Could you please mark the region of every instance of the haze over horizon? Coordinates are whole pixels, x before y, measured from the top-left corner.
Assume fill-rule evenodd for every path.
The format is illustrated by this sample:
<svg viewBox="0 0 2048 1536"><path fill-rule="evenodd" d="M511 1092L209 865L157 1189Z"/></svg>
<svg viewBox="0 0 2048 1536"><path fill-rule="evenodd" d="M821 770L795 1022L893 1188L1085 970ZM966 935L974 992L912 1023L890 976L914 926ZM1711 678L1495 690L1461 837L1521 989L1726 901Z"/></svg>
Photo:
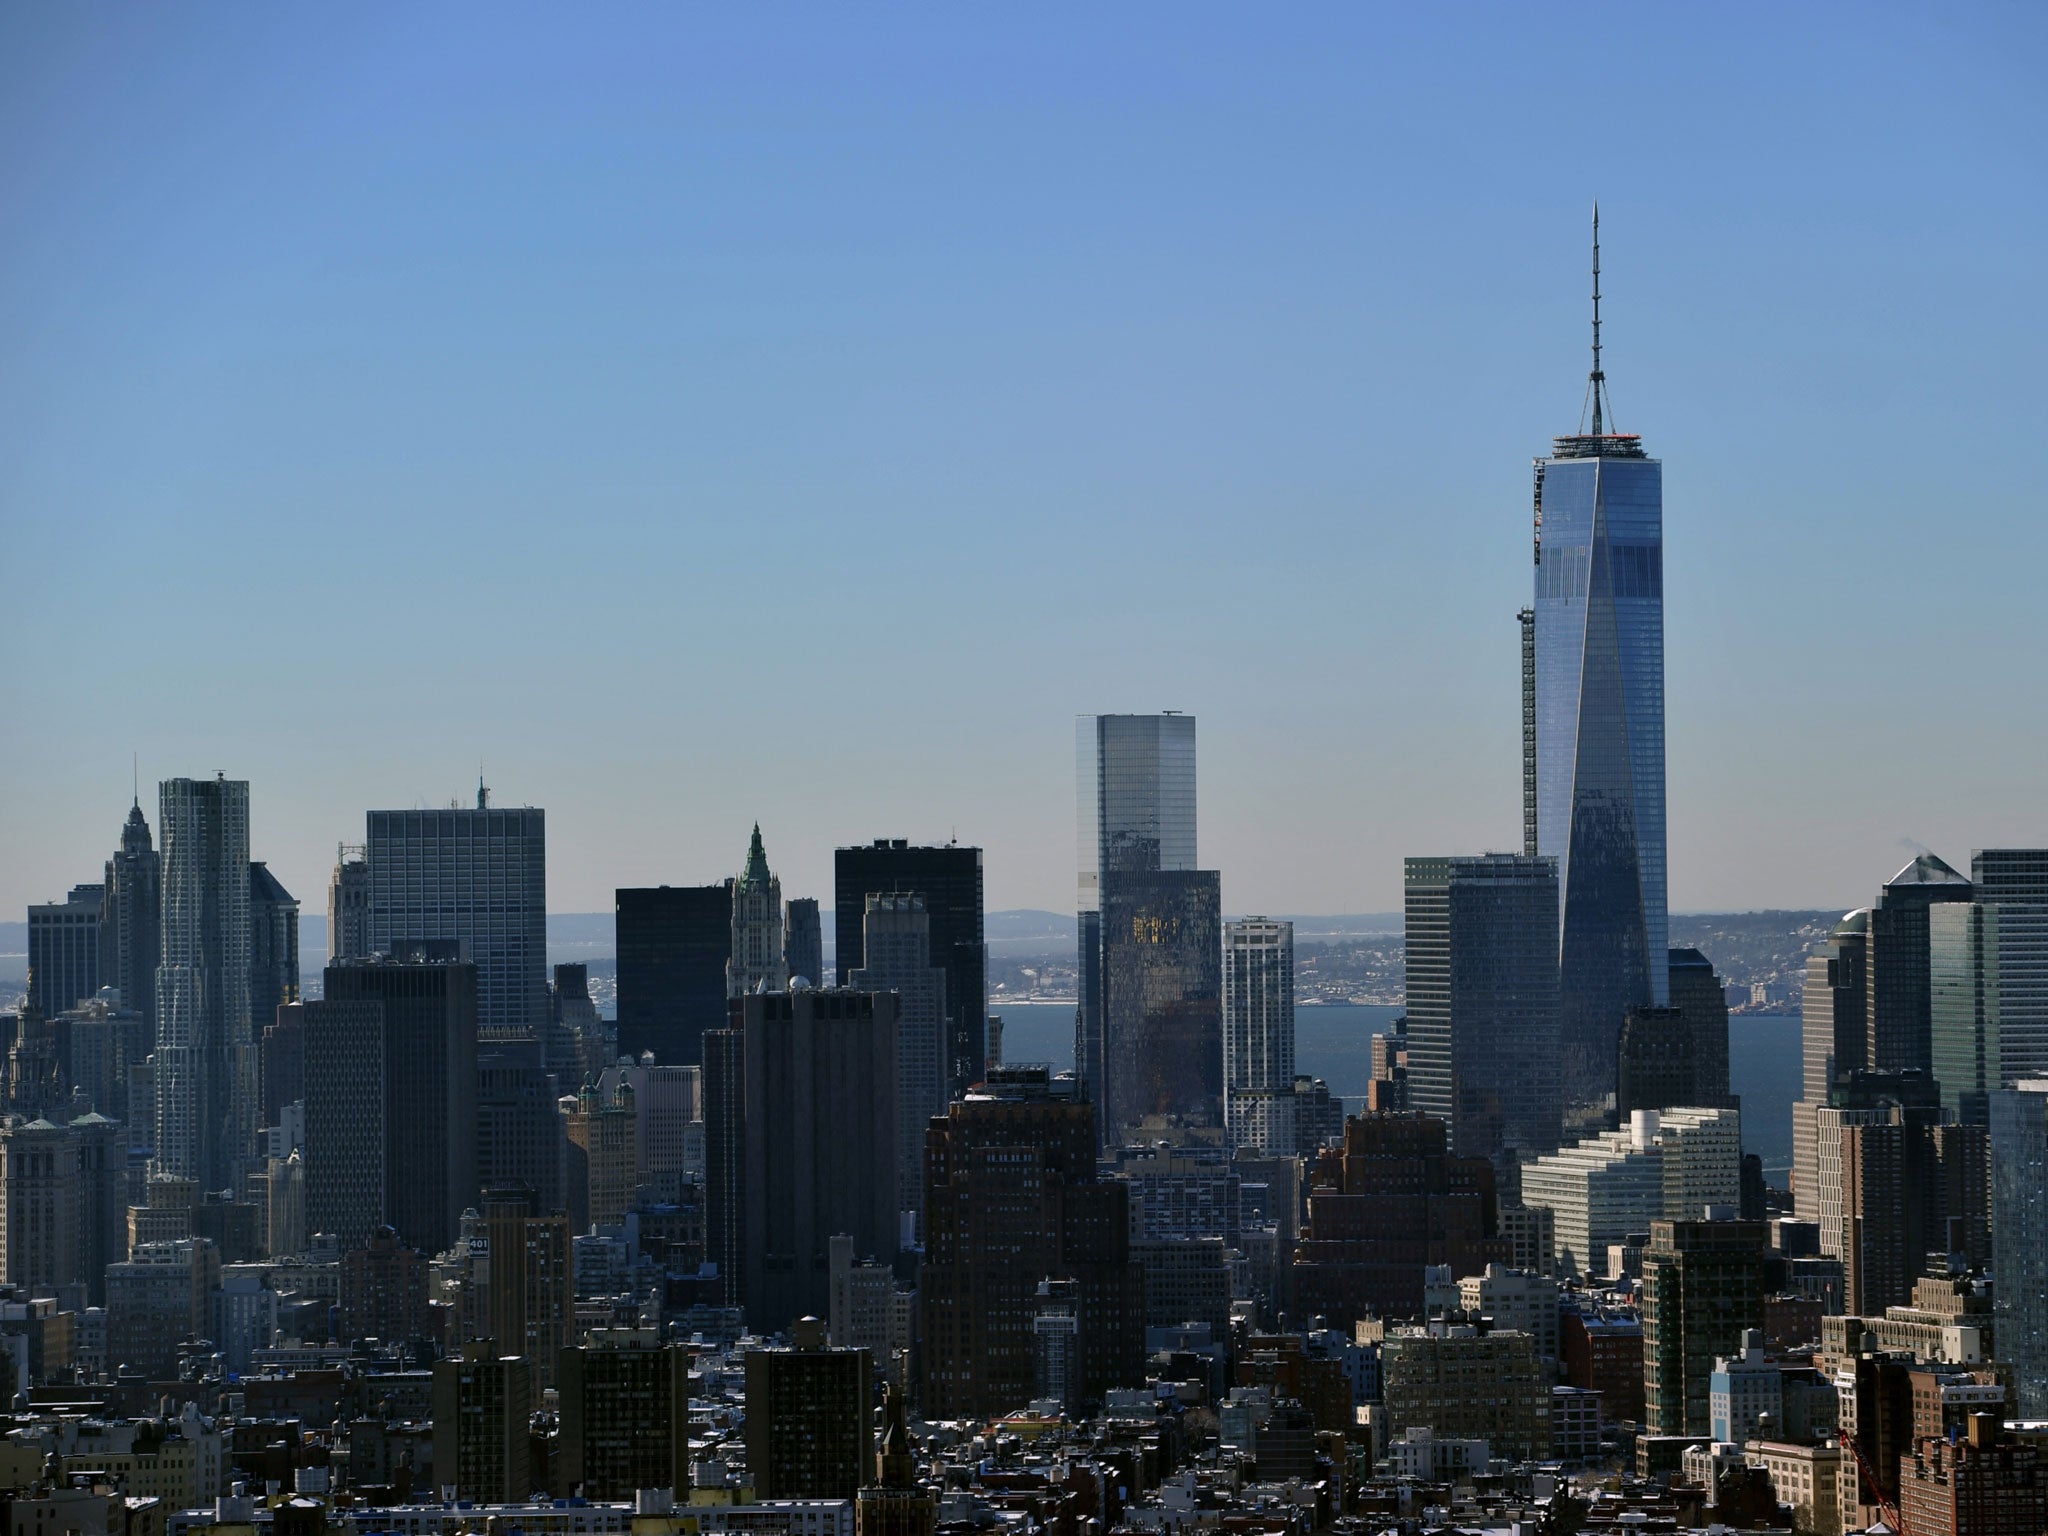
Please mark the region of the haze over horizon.
<svg viewBox="0 0 2048 1536"><path fill-rule="evenodd" d="M983 845L989 910L1074 906L1074 715L1177 708L1199 719L1201 864L1220 869L1226 911L1397 911L1403 856L1520 844L1518 608L1529 600L1529 459L1577 424L1587 364L1587 212L1602 202L1607 371L1620 421L1665 463L1671 907L1680 912L1854 907L1923 845L1966 871L1972 847L2048 843L2043 399L2047 17L2029 8L1648 11L1588 56L1584 27L1507 7L1449 14L1129 7L1106 13L614 11L598 27L532 7L347 12L13 9L0 19L0 524L10 608L0 675L0 913L97 879L127 810L133 751L153 828L157 779L222 771L251 782L252 847L311 913L367 809L472 800L479 761L499 801L547 807L551 909L604 912L617 885L705 883L735 871L757 819L786 895L829 895L832 848L885 835Z"/></svg>

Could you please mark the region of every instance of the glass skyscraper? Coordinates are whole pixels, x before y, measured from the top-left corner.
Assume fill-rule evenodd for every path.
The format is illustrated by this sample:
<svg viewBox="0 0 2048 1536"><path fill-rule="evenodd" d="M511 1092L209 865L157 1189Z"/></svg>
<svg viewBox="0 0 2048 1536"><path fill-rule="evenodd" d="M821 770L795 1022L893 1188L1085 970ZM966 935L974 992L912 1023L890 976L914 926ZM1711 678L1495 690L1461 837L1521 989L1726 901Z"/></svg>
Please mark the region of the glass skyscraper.
<svg viewBox="0 0 2048 1536"><path fill-rule="evenodd" d="M1103 1080L1101 948L1102 877L1113 859L1119 869L1188 870L1195 868L1195 722L1192 716L1169 714L1084 716L1077 719L1079 996L1075 1061L1078 1076L1098 1089Z"/></svg>
<svg viewBox="0 0 2048 1536"><path fill-rule="evenodd" d="M1561 1062L1568 1103L1581 1106L1601 1104L1613 1086L1616 1040L1628 1007L1668 1006L1661 463L1645 456L1638 436L1597 432L1593 435L1557 438L1552 456L1537 461L1535 474L1534 703L1538 851L1557 860L1561 915L1559 945Z"/></svg>

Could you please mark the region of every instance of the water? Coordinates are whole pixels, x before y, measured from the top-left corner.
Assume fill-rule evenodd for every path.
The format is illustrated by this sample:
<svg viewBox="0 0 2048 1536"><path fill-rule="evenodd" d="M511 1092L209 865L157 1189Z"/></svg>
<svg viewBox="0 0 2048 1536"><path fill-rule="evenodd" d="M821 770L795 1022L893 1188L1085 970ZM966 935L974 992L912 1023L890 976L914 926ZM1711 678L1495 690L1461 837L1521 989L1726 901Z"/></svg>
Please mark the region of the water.
<svg viewBox="0 0 2048 1536"><path fill-rule="evenodd" d="M1744 1150L1760 1155L1767 1179L1778 1188L1788 1187L1792 1145L1791 1107L1798 1094L1801 1070L1799 1020L1788 1016L1748 1015L1730 1019L1730 1088L1742 1100ZM1365 1095L1370 1077L1370 1037L1386 1030L1402 1010L1392 1006L1344 1005L1301 1006L1296 1013L1296 1063L1298 1072L1324 1078L1333 1092L1357 1104ZM1006 1003L999 1010L1005 1022L1004 1054L1010 1061L1045 1061L1064 1071L1072 1066L1074 1010L1071 1005Z"/></svg>

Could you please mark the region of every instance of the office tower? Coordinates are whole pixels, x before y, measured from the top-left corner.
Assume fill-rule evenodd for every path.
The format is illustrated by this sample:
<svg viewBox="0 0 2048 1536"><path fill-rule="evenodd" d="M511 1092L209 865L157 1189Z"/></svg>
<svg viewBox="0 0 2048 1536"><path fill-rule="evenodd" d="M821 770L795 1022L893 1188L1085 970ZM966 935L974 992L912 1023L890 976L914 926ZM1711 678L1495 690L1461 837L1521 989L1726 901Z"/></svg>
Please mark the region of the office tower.
<svg viewBox="0 0 2048 1536"><path fill-rule="evenodd" d="M1410 1105L1449 1124L1452 1154L1490 1158L1510 1193L1517 1164L1556 1149L1559 1134L1557 916L1557 871L1553 859L1491 853L1483 856L1408 859L1404 867L1407 970L1407 1084Z"/></svg>
<svg viewBox="0 0 2048 1536"><path fill-rule="evenodd" d="M299 1150L294 1150L282 1159L274 1156L267 1158L264 1187L266 1252L272 1258L304 1253L308 1239L307 1216L303 1157Z"/></svg>
<svg viewBox="0 0 2048 1536"><path fill-rule="evenodd" d="M727 1028L707 1031L703 1037L703 1077L705 1182L704 1201L706 1258L716 1270L718 1306L737 1307L744 1303L742 1285L746 1247L746 1097L743 1013Z"/></svg>
<svg viewBox="0 0 2048 1536"><path fill-rule="evenodd" d="M565 1134L554 1077L543 1067L537 1043L513 1041L478 1048L476 1154L478 1187L486 1192L505 1185L530 1190L540 1212L551 1214L565 1210L564 1178Z"/></svg>
<svg viewBox="0 0 2048 1536"><path fill-rule="evenodd" d="M907 1427L904 1388L892 1382L884 1390L884 1427L875 1452L873 1478L856 1495L854 1536L932 1536L937 1516L937 1501L918 1486L915 1454Z"/></svg>
<svg viewBox="0 0 2048 1536"><path fill-rule="evenodd" d="M865 1481L872 1445L871 1363L865 1350L836 1348L826 1345L824 1325L814 1316L795 1321L790 1349L750 1349L745 1356L746 1395L745 1438L748 1471L759 1499L852 1499Z"/></svg>
<svg viewBox="0 0 2048 1536"><path fill-rule="evenodd" d="M1671 1006L1679 1012L1691 1037L1694 1062L1694 1095L1686 1103L1707 1107L1737 1107L1729 1089L1728 1011L1725 986L1708 959L1695 948L1675 948L1667 953Z"/></svg>
<svg viewBox="0 0 2048 1536"><path fill-rule="evenodd" d="M1803 1220L1820 1221L1818 1114L1827 1104L1835 1082L1868 1065L1864 1056L1868 1002L1868 952L1869 908L1846 914L1807 960L1802 997L1802 1091L1793 1108L1794 1160L1792 1178L1796 1214Z"/></svg>
<svg viewBox="0 0 2048 1536"><path fill-rule="evenodd" d="M1076 1281L1049 1278L1038 1283L1032 1304L1032 1328L1034 1355L1034 1402L1050 1402L1057 1405L1057 1411L1079 1417L1081 1409L1081 1382L1079 1337L1080 1295Z"/></svg>
<svg viewBox="0 0 2048 1536"><path fill-rule="evenodd" d="M323 1002L305 1005L308 1217L318 1231L333 1232L346 1248L365 1243L373 1227L389 1223L409 1245L436 1253L456 1240L461 1212L476 1198L477 1055L478 971L471 962L378 958L329 966L325 973ZM376 1218L364 1223L374 1199Z"/></svg>
<svg viewBox="0 0 2048 1536"><path fill-rule="evenodd" d="M1109 868L1103 876L1101 984L1106 1135L1126 1138L1148 1119L1189 1126L1219 1126L1222 1112L1221 946L1220 881L1215 871L1150 871Z"/></svg>
<svg viewBox="0 0 2048 1536"><path fill-rule="evenodd" d="M561 1352L573 1342L575 1325L572 1239L566 1216L541 1210L531 1190L521 1187L487 1188L482 1198L487 1263L479 1332L530 1360L537 1386L553 1384Z"/></svg>
<svg viewBox="0 0 2048 1536"><path fill-rule="evenodd" d="M1090 1401L1142 1379L1143 1278L1129 1255L1129 1195L1125 1183L1097 1178L1095 1112L1073 1079L1053 1078L1044 1067L1010 1067L996 1073L932 1124L927 1139L926 1241L919 1277L922 1330L923 1411L929 1418L992 1417L1027 1405L1035 1390L1036 1353L1031 1321L1037 1284L1047 1277L1080 1281L1081 1397Z"/></svg>
<svg viewBox="0 0 2048 1536"><path fill-rule="evenodd" d="M125 1147L119 1144L115 1123L90 1111L73 1120L59 1111L57 1120L9 1118L0 1127L0 1279L26 1297L79 1293L95 1305L102 1300L106 1265L125 1257Z"/></svg>
<svg viewBox="0 0 2048 1536"><path fill-rule="evenodd" d="M571 1225L577 1232L621 1223L634 1204L638 1178L638 1117L632 1085L618 1081L609 1096L601 1096L594 1081L586 1081L563 1118L567 1149L567 1196Z"/></svg>
<svg viewBox="0 0 2048 1536"><path fill-rule="evenodd" d="M328 963L366 958L372 953L370 938L370 885L366 846L337 844L337 857L328 888Z"/></svg>
<svg viewBox="0 0 2048 1536"><path fill-rule="evenodd" d="M99 885L74 885L63 903L33 904L28 909L29 1002L45 1017L53 1017L96 995L100 987L101 933L104 887Z"/></svg>
<svg viewBox="0 0 2048 1536"><path fill-rule="evenodd" d="M579 1490L585 1499L628 1501L642 1488L685 1489L690 1478L689 1349L664 1343L657 1328L598 1328L590 1331L580 1346L559 1352L560 1431L555 1486L564 1491Z"/></svg>
<svg viewBox="0 0 2048 1536"><path fill-rule="evenodd" d="M492 808L481 786L475 809L369 811L367 816L368 948L373 953L392 954L421 949L442 955L455 944L455 955L477 967L478 1037L540 1036L547 1017L545 812L539 808Z"/></svg>
<svg viewBox="0 0 2048 1536"><path fill-rule="evenodd" d="M262 1026L259 1050L259 1076L262 1087L262 1127L279 1126L288 1105L303 1103L305 1094L305 1004L297 1002L280 1006Z"/></svg>
<svg viewBox="0 0 2048 1536"><path fill-rule="evenodd" d="M1323 1152L1313 1170L1306 1229L1294 1252L1292 1278L1297 1309L1302 1315L1325 1314L1334 1326L1345 1327L1363 1316L1414 1317L1423 1314L1424 1268L1441 1265L1458 1274L1480 1272L1489 1262L1505 1262L1510 1254L1499 1233L1494 1169L1484 1157L1460 1157L1450 1150L1449 1128L1443 1120L1419 1114L1358 1116L1346 1121L1342 1149Z"/></svg>
<svg viewBox="0 0 2048 1536"><path fill-rule="evenodd" d="M924 1134L931 1118L944 1112L947 1099L946 1054L948 1031L946 1009L947 975L932 963L930 915L922 895L869 894L861 920L863 963L848 973L848 984L858 992L897 993L896 1108L897 1210L910 1213L922 1213Z"/></svg>
<svg viewBox="0 0 2048 1536"><path fill-rule="evenodd" d="M542 1040L543 1058L550 1069L569 1081L602 1070L617 1058L614 1029L603 1021L588 988L588 965L580 963L555 964L548 993L549 1013Z"/></svg>
<svg viewBox="0 0 2048 1536"><path fill-rule="evenodd" d="M1594 233L1594 350L1589 392L1591 432L1555 438L1552 456L1535 461L1533 678L1538 852L1556 859L1561 900L1559 983L1564 1097L1569 1107L1598 1106L1612 1090L1615 1039L1629 1006L1669 1005L1667 949L1661 462L1645 455L1640 436L1612 431L1600 358L1597 218Z"/></svg>
<svg viewBox="0 0 2048 1536"><path fill-rule="evenodd" d="M763 991L785 991L789 975L786 962L780 880L769 869L758 823L754 824L745 868L731 883L730 957L726 969L726 994L729 999Z"/></svg>
<svg viewBox="0 0 2048 1536"><path fill-rule="evenodd" d="M100 955L101 983L118 988L123 1006L142 1016L154 1042L155 974L160 958L162 879L160 862L137 796L122 830L119 848L105 864Z"/></svg>
<svg viewBox="0 0 2048 1536"><path fill-rule="evenodd" d="M1659 1110L1696 1105L1697 1066L1694 1054L1695 1040L1689 1023L1678 1008L1631 1007L1626 1015L1617 1047L1616 1114L1625 1121L1635 1110Z"/></svg>
<svg viewBox="0 0 2048 1536"><path fill-rule="evenodd" d="M437 1484L455 1489L457 1498L482 1503L524 1502L534 1493L528 1423L537 1398L527 1358L498 1355L494 1341L482 1340L466 1346L458 1357L435 1361L432 1371L433 1435L432 1463Z"/></svg>
<svg viewBox="0 0 2048 1536"><path fill-rule="evenodd" d="M2000 1355L2011 1364L2016 1416L2032 1419L2048 1418L2048 1077L2022 1080L1989 1096L1991 1150L1996 1333Z"/></svg>
<svg viewBox="0 0 2048 1536"><path fill-rule="evenodd" d="M340 1261L338 1283L340 1338L348 1342L363 1339L404 1342L428 1338L428 1260L417 1250L403 1244L394 1228L382 1225L371 1232L366 1245L345 1251Z"/></svg>
<svg viewBox="0 0 2048 1536"><path fill-rule="evenodd" d="M732 955L733 913L732 881L689 887L620 888L615 893L618 1051L636 1059L649 1051L662 1064L701 1064L703 1033L726 1024L727 967Z"/></svg>
<svg viewBox="0 0 2048 1536"><path fill-rule="evenodd" d="M820 905L816 898L794 898L785 903L785 953L787 966L792 986L800 979L816 986L823 982L823 951Z"/></svg>
<svg viewBox="0 0 2048 1536"><path fill-rule="evenodd" d="M1260 1152L1293 1151L1296 1141L1291 1117L1295 1048L1293 923L1251 916L1228 923L1224 931L1223 1002L1225 1122L1231 1144ZM1287 1111L1274 1112L1284 1102Z"/></svg>
<svg viewBox="0 0 2048 1536"><path fill-rule="evenodd" d="M1686 1108L1633 1112L1628 1127L1594 1135L1522 1168L1522 1202L1551 1211L1558 1272L1565 1275L1606 1272L1609 1247L1648 1230L1652 1220L1693 1218L1708 1205L1737 1207L1740 1195L1741 1132L1738 1112L1727 1109Z"/></svg>
<svg viewBox="0 0 2048 1536"><path fill-rule="evenodd" d="M24 1003L14 1021L13 1038L6 1051L4 1063L4 1107L7 1115L33 1120L53 1111L67 1096L57 1023L31 1004Z"/></svg>
<svg viewBox="0 0 2048 1536"><path fill-rule="evenodd" d="M620 1063L607 1068L596 1081L600 1098L613 1092L621 1083L631 1086L636 1117L636 1142L640 1183L658 1186L664 1199L673 1199L681 1181L702 1179L702 1069L697 1066Z"/></svg>
<svg viewBox="0 0 2048 1536"><path fill-rule="evenodd" d="M160 785L162 916L157 998L155 1155L158 1166L213 1189L234 1186L241 1162L252 1153L255 1114L254 1047L249 989L251 959L248 783L219 776L210 781L179 778Z"/></svg>
<svg viewBox="0 0 2048 1536"><path fill-rule="evenodd" d="M896 1000L892 995L820 989L750 994L736 1008L740 1018L738 1033L739 1061L707 1035L706 1114L708 1243L721 1267L736 1255L749 1328L779 1332L799 1317L829 1311L829 1238L848 1233L860 1252L892 1256L898 1248L896 1161Z"/></svg>
<svg viewBox="0 0 2048 1536"><path fill-rule="evenodd" d="M1078 965L1080 1000L1077 1012L1076 1069L1094 1101L1106 1106L1103 883L1105 871L1193 871L1196 859L1195 721L1190 715L1173 714L1081 716L1077 721L1077 767L1079 827Z"/></svg>
<svg viewBox="0 0 2048 1536"><path fill-rule="evenodd" d="M1694 1220L1658 1220L1650 1224L1651 1240L1643 1255L1643 1303L1645 1430L1655 1435L1703 1435L1709 1432L1711 1379L1717 1358L1739 1354L1744 1330L1761 1326L1766 1229L1761 1222Z"/></svg>
<svg viewBox="0 0 2048 1536"><path fill-rule="evenodd" d="M1483 1331L1470 1324L1438 1322L1391 1331L1381 1345L1384 1404L1392 1435L1402 1435L1412 1426L1427 1426L1443 1439L1483 1439L1499 1455L1537 1460L1551 1455L1550 1381L1529 1335L1508 1329Z"/></svg>
<svg viewBox="0 0 2048 1536"><path fill-rule="evenodd" d="M1974 893L1971 882L1933 854L1922 854L1886 883L1868 917L1867 1016L1862 1065L1877 1071L1917 1070L1931 1075L1931 909L1938 905L1970 902Z"/></svg>
<svg viewBox="0 0 2048 1536"><path fill-rule="evenodd" d="M261 862L250 862L250 1003L252 1023L260 1037L261 1028L272 1021L279 1005L298 1002L300 969L298 934L299 904Z"/></svg>
<svg viewBox="0 0 2048 1536"><path fill-rule="evenodd" d="M1832 1232L1823 1227L1823 1249L1844 1261L1846 1309L1853 1315L1881 1317L1887 1307L1908 1303L1916 1279L1928 1272L1930 1255L1941 1257L1968 1246L1983 1223L1981 1168L1987 1155L1984 1128L1943 1124L1944 1113L1929 1094L1925 1104L1911 1105L1889 1097L1862 1101L1868 1106L1821 1112L1822 1135L1838 1138L1840 1217ZM1948 1196L1953 1181L1962 1208L1952 1210Z"/></svg>
<svg viewBox="0 0 2048 1536"><path fill-rule="evenodd" d="M122 1004L117 993L103 988L101 995L63 1014L58 1022L60 1037L68 1034L71 1083L97 1109L115 1119L125 1118L128 1070L146 1058L154 1041L146 1016ZM149 1126L135 1127L140 1143L147 1144Z"/></svg>
<svg viewBox="0 0 2048 1536"><path fill-rule="evenodd" d="M1984 1124L1990 1092L2023 1079L2048 1075L2048 849L1986 849L1973 854L1971 903L1940 903L1930 908L1930 1053L1945 1105L1966 1122Z"/></svg>
<svg viewBox="0 0 2048 1536"><path fill-rule="evenodd" d="M851 972L867 963L864 948L865 899L869 894L922 895L929 918L931 963L946 971L947 1098L957 1097L981 1078L986 1062L987 993L982 851L979 847L913 845L903 839L877 839L869 844L835 851L835 969L842 986L848 984Z"/></svg>

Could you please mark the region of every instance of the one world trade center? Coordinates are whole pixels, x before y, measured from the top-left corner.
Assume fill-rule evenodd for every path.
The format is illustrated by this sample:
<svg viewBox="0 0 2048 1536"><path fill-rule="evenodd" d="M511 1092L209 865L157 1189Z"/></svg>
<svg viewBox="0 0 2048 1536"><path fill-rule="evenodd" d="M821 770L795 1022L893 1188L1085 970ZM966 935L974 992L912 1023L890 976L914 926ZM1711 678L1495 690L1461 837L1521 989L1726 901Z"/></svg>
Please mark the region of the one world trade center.
<svg viewBox="0 0 2048 1536"><path fill-rule="evenodd" d="M1614 1089L1617 1037L1629 1007L1668 1004L1661 463L1646 455L1639 435L1614 432L1600 362L1598 216L1595 212L1593 365L1588 388L1590 430L1556 438L1551 456L1535 461L1534 609L1525 618L1525 807L1527 843L1557 861L1560 896L1560 1029L1567 1110L1600 1107Z"/></svg>

